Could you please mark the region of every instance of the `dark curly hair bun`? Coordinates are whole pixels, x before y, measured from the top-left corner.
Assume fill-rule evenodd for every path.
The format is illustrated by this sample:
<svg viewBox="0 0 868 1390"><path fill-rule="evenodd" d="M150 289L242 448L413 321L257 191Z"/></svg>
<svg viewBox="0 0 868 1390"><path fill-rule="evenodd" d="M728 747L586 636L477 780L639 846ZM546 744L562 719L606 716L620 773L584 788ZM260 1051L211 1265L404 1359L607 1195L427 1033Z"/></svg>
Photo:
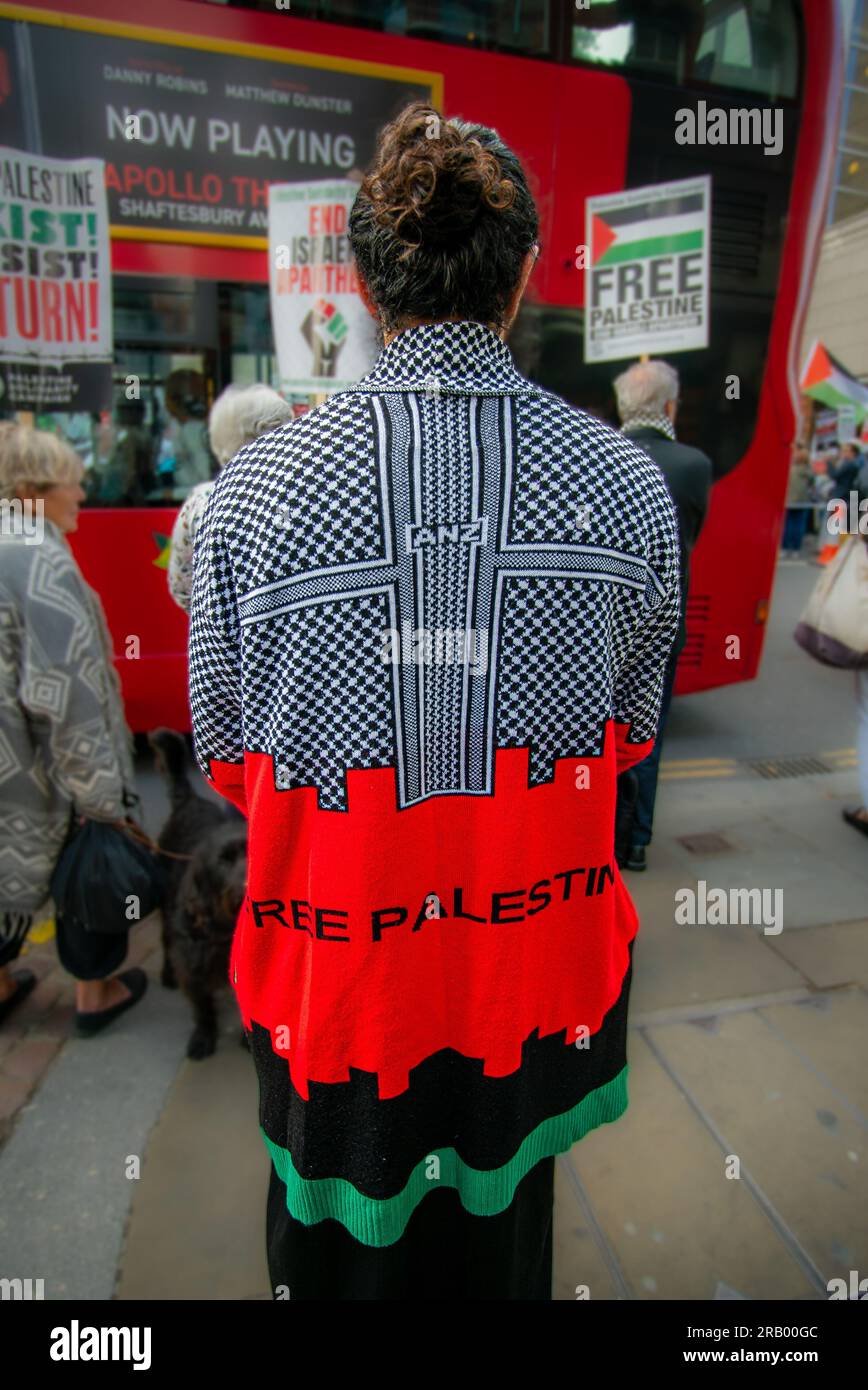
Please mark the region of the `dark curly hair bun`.
<svg viewBox="0 0 868 1390"><path fill-rule="evenodd" d="M361 183L350 217L350 238L357 266L387 329L413 319L465 318L498 324L520 276L523 260L537 239L538 216L520 161L494 130L457 119L447 120L431 106L418 102L408 106L380 132L373 164Z"/></svg>
<svg viewBox="0 0 868 1390"><path fill-rule="evenodd" d="M417 246L448 247L462 242L485 212L501 212L515 201L515 185L505 176L497 157L472 136L467 136L431 108L419 103L409 106L395 122L384 129L379 139L377 167L361 185L371 200L373 216L379 226L390 228L406 248L402 255L409 255Z"/></svg>

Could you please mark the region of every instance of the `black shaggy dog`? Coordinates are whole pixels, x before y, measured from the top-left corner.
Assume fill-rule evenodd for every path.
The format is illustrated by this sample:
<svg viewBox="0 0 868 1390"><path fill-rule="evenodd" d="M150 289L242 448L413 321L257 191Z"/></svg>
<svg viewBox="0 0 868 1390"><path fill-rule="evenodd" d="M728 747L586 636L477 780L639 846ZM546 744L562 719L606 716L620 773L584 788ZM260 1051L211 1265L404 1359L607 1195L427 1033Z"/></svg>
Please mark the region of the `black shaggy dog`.
<svg viewBox="0 0 868 1390"><path fill-rule="evenodd" d="M161 981L169 989L180 985L192 1004L195 1025L187 1047L187 1056L199 1060L215 1052L217 1032L216 992L227 984L231 941L246 889L247 845L247 824L243 816L228 803L220 804L195 792L189 778L189 760L186 742L179 733L160 727L147 735L158 768L168 780L170 812L157 840L159 847L180 858L165 857L169 880L163 907L163 937L164 959Z"/></svg>

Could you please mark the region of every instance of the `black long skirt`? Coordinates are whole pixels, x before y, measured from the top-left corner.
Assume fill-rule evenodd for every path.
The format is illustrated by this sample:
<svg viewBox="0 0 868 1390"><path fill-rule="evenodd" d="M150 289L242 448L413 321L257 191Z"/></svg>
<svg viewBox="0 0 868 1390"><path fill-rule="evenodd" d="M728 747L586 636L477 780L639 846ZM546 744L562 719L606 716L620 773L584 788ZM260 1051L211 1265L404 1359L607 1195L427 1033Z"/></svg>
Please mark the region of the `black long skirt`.
<svg viewBox="0 0 868 1390"><path fill-rule="evenodd" d="M442 1187L427 1194L415 1209L400 1240L382 1249L358 1242L338 1221L330 1219L308 1226L292 1217L286 1206L286 1187L272 1166L267 1205L267 1255L273 1295L278 1300L418 1300L427 1301L510 1300L551 1301L554 1157L539 1161L519 1184L511 1205L496 1216L475 1216L465 1210L455 1189Z"/></svg>

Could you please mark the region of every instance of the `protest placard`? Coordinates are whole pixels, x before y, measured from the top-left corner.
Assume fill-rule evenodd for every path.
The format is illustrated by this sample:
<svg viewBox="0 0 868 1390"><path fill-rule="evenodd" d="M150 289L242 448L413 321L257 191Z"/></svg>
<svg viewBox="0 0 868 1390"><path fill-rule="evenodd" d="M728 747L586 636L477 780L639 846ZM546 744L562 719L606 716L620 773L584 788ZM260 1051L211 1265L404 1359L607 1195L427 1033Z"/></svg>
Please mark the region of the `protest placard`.
<svg viewBox="0 0 868 1390"><path fill-rule="evenodd" d="M107 207L102 160L57 160L0 146L0 405L7 409L97 411L110 406L112 357L111 278Z"/></svg>
<svg viewBox="0 0 868 1390"><path fill-rule="evenodd" d="M704 177L642 187L586 199L586 238L585 361L597 362L708 347L711 177Z"/></svg>
<svg viewBox="0 0 868 1390"><path fill-rule="evenodd" d="M299 394L336 391L354 383L371 368L378 352L377 327L358 294L358 279L352 258L348 232L349 212L359 184L348 179L270 185L269 190L269 257L272 319L282 391Z"/></svg>

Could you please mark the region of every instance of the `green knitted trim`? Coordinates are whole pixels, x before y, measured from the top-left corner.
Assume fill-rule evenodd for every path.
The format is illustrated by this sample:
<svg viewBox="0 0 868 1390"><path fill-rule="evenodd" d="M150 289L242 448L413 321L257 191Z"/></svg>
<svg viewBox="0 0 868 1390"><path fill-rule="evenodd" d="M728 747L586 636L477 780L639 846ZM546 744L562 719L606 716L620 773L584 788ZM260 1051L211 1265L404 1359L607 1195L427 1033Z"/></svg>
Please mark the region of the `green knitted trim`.
<svg viewBox="0 0 868 1390"><path fill-rule="evenodd" d="M495 1215L509 1207L518 1184L540 1160L566 1151L594 1128L618 1119L628 1107L627 1066L608 1083L587 1094L574 1108L544 1121L527 1136L512 1159L499 1168L479 1171L467 1165L451 1147L432 1151L416 1165L403 1191L388 1199L374 1199L358 1191L348 1180L340 1178L304 1179L296 1171L289 1151L263 1135L277 1174L285 1184L289 1214L307 1226L329 1218L337 1219L357 1240L369 1246L384 1247L399 1241L416 1206L436 1185L455 1188L465 1209L475 1215ZM439 1179L426 1176L434 1156L439 1160Z"/></svg>

